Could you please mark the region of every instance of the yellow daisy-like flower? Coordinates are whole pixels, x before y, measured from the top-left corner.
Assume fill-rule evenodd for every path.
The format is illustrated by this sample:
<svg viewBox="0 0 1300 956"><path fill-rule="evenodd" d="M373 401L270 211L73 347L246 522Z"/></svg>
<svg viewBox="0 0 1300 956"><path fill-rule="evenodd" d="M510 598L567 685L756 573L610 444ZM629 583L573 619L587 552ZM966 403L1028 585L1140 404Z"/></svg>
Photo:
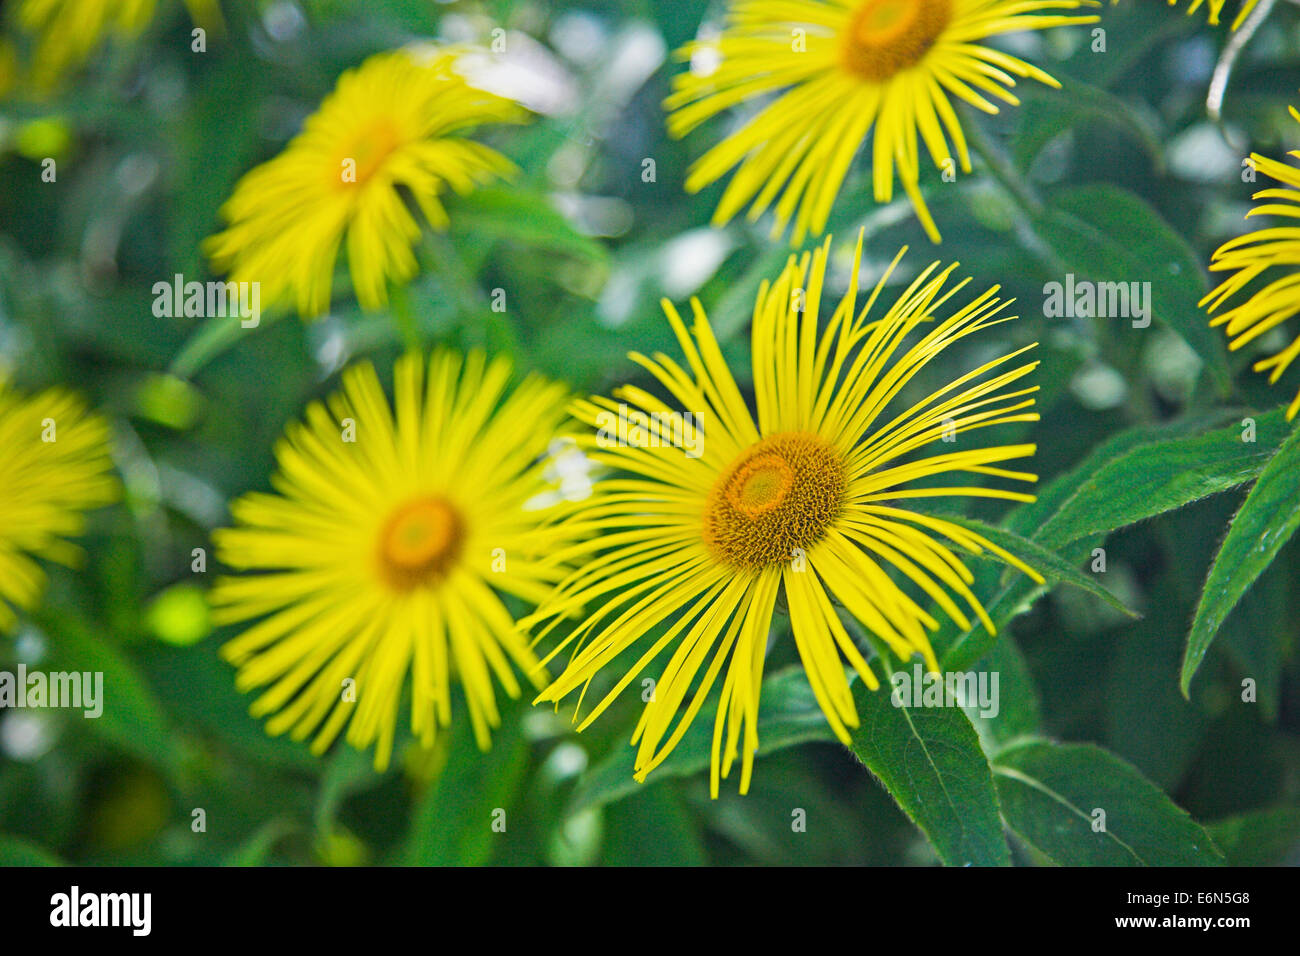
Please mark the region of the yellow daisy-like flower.
<svg viewBox="0 0 1300 956"><path fill-rule="evenodd" d="M991 114L999 111L994 99L1015 105L1020 101L1010 92L1018 75L1059 87L1051 76L1025 61L983 44L984 40L1007 33L1094 22L1097 17L1047 13L1095 4L1086 0L734 0L720 39L685 45L678 55L699 64L717 56L716 69L677 76L666 105L669 134L680 137L727 108L769 94L780 94L737 131L712 148L691 167L685 188L693 193L736 169L713 216L715 226L727 223L748 203L751 222L775 203L775 237L794 219L792 242L798 246L808 233L821 234L851 163L873 128L872 163L874 199L882 204L892 199L895 170L931 240L939 242L939 232L919 190L918 132L936 166L950 170L954 146L963 171L971 172L967 143L951 100L955 97Z"/></svg>
<svg viewBox="0 0 1300 956"><path fill-rule="evenodd" d="M1187 10L1188 15L1196 13L1203 5L1207 5L1209 10L1208 22L1212 25L1220 24L1219 18L1227 0L1197 0L1192 0ZM1257 4L1259 0L1243 0L1232 26L1233 30L1237 29L1249 15L1252 10ZM1169 6L1175 6L1180 0L1167 0ZM1118 3L1118 0L1111 0L1112 4Z"/></svg>
<svg viewBox="0 0 1300 956"><path fill-rule="evenodd" d="M1040 581L1039 575L1011 554L961 525L908 507L915 499L964 495L1031 501L1023 492L964 484L967 475L1033 482L1037 477L999 464L1033 455L1036 446L964 447L954 444L962 434L1003 423L1036 421L1032 386L1008 390L1038 365L1015 363L1032 345L987 362L925 397L901 395L910 381L956 342L1007 320L996 286L959 307L952 301L970 280L949 284L955 268L931 264L877 320L870 315L890 273L881 279L861 311L856 311L860 236L849 289L819 330L829 244L788 264L777 280L760 288L751 325L755 419L725 362L701 305L692 301L695 321L689 332L670 302L663 305L688 362L684 369L666 355L633 356L704 428L702 443L666 443L664 435L688 434L686 418L647 392L631 386L577 405L578 417L603 430L583 440L592 458L628 476L601 481L570 518L582 540L555 555L577 567L529 623L549 621L539 637L577 613L579 619L554 653L576 646L569 665L537 700L559 702L662 624L664 631L582 722L584 729L662 652L674 647L634 734L636 779L643 780L676 746L725 668L714 728L711 782L713 795L741 749L743 793L751 777L764 658L778 593L784 591L794 641L812 689L834 733L843 741L858 723L844 661L874 690L879 682L838 616L835 602L903 659L919 653L930 668L938 667L926 633L939 624L896 578L905 579L963 628L970 625L961 601L989 630L994 626L969 586L974 579L957 552L991 553Z"/></svg>
<svg viewBox="0 0 1300 956"><path fill-rule="evenodd" d="M485 750L500 719L492 679L514 698L521 692L511 662L538 684L538 661L500 596L510 594L534 604L550 590L560 572L544 556L570 540L529 503L548 487L542 457L565 414L565 388L533 376L509 393L510 363L476 354L437 353L427 367L415 354L399 359L394 374L395 411L391 411L373 367L367 363L344 371L342 391L308 407L305 422L292 424L277 449L276 493L251 493L231 506L235 526L213 535L222 562L246 574L221 578L212 592L215 620L224 623L261 619L223 647L223 655L238 667L237 686L243 691L266 688L251 706L254 716L272 715L266 730L301 740L314 733L313 752L322 754L347 724L347 741L361 750L376 742L375 765L384 769L391 756L404 680L411 672L411 732L426 747L451 719L450 680L459 678L477 741Z"/></svg>
<svg viewBox="0 0 1300 956"><path fill-rule="evenodd" d="M153 20L157 5L156 0L22 0L17 12L20 27L37 38L33 59L33 79L38 87L48 88L68 73L84 64L107 39L129 40L135 37ZM207 30L218 31L224 27L219 5L215 0L185 0L193 21Z"/></svg>
<svg viewBox="0 0 1300 956"><path fill-rule="evenodd" d="M469 128L492 122L522 122L526 115L517 104L469 85L454 69L460 52L405 49L377 54L341 76L335 89L280 155L246 174L220 212L229 228L205 241L204 247L218 271L230 271L233 281L260 282L263 304L291 294L304 318L317 316L328 308L334 267L340 245L345 243L355 295L363 307L376 310L387 301L387 282L405 283L418 271L412 246L421 231L400 190L408 192L431 225L443 230L449 222L440 197L447 187L464 194L476 185L514 172L514 166L497 151L459 135Z"/></svg>
<svg viewBox="0 0 1300 956"><path fill-rule="evenodd" d="M47 559L70 565L79 560L82 551L65 538L83 533L85 512L116 500L120 488L112 472L108 425L100 415L88 411L80 399L63 389L51 389L29 396L17 394L0 378L0 501L0 633L7 633L16 625L18 611L34 608L45 586L45 576L36 559Z"/></svg>
<svg viewBox="0 0 1300 956"><path fill-rule="evenodd" d="M1300 226L1281 226L1254 231L1227 241L1215 251L1209 269L1233 273L1205 296L1200 303L1212 314L1270 269L1291 269L1211 319L1211 326L1224 326L1231 350L1237 350L1300 313L1300 272L1294 269L1300 262ZM1269 215L1300 220L1300 169L1254 153L1251 159L1253 167L1283 186L1256 191L1253 198L1267 200L1249 211L1246 216ZM1268 371L1270 384L1275 384L1300 354L1300 334L1279 353L1256 362L1252 368L1257 372ZM1287 409L1288 421L1300 413L1300 392ZM1293 106L1290 113L1300 122L1300 113ZM1288 154L1300 160L1300 150Z"/></svg>

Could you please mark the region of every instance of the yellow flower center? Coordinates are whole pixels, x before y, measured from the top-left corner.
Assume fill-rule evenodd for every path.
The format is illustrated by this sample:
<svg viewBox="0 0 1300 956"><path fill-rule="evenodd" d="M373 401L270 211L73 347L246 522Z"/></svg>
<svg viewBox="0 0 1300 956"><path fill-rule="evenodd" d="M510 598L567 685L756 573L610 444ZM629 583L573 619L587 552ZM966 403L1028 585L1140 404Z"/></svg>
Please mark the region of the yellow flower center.
<svg viewBox="0 0 1300 956"><path fill-rule="evenodd" d="M361 186L371 179L401 143L402 139L395 124L387 118L379 118L355 139L343 153L338 168L339 181L342 187Z"/></svg>
<svg viewBox="0 0 1300 956"><path fill-rule="evenodd" d="M882 82L917 63L926 53L951 22L952 14L952 0L864 0L851 17L844 39L843 62L848 70L869 81Z"/></svg>
<svg viewBox="0 0 1300 956"><path fill-rule="evenodd" d="M442 499L430 497L415 500L397 509L390 517L381 531L378 552L379 566L385 578L394 589L403 591L434 582L446 573L460 552L463 536L463 527L458 513Z"/></svg>
<svg viewBox="0 0 1300 956"><path fill-rule="evenodd" d="M744 569L755 570L792 560L797 549L806 550L820 539L841 510L846 485L842 460L831 445L816 435L792 432L765 438L749 448L720 476L710 493L703 518L703 534L706 545L722 561Z"/></svg>

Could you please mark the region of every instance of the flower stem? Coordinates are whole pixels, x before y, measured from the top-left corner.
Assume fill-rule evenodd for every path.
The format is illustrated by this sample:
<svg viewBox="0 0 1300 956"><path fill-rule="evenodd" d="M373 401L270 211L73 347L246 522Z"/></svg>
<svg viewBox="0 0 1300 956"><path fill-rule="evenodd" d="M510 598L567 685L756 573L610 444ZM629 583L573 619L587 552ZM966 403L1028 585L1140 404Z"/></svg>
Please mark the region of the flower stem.
<svg viewBox="0 0 1300 956"><path fill-rule="evenodd" d="M996 181L1032 216L1036 217L1042 213L1043 205L1022 174L1014 168L1010 160L1000 146L995 144L978 120L966 124L965 134L969 144L984 163Z"/></svg>
<svg viewBox="0 0 1300 956"><path fill-rule="evenodd" d="M404 283L393 287L390 296L390 310L396 321L406 350L412 352L421 352L422 342L417 322L411 304L408 289Z"/></svg>

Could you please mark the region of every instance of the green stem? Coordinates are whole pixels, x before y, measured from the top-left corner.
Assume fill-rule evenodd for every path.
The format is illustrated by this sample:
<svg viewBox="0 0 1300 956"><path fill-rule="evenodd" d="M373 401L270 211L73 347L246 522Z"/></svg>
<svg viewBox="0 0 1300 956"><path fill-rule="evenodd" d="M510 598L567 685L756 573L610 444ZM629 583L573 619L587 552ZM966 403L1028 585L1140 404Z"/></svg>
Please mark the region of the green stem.
<svg viewBox="0 0 1300 956"><path fill-rule="evenodd" d="M994 178L1031 216L1036 217L1042 213L1044 206L1020 172L1014 168L1010 160L999 146L995 144L978 121L974 120L965 125L964 131L969 144L984 163Z"/></svg>
<svg viewBox="0 0 1300 956"><path fill-rule="evenodd" d="M413 311L407 286L403 284L392 287L390 295L390 310L397 323L406 350L412 352L421 352L423 343L416 318Z"/></svg>

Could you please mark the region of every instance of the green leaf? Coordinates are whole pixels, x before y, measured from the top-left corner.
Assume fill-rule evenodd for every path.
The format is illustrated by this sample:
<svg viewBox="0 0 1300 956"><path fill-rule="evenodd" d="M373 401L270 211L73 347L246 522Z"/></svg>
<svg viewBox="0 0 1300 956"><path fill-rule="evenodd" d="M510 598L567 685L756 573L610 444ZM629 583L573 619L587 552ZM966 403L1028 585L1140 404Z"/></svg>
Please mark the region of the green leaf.
<svg viewBox="0 0 1300 956"><path fill-rule="evenodd" d="M607 808L604 827L605 835L600 860L604 866L702 866L707 864L708 858L702 842L699 822L672 787L643 787L633 796Z"/></svg>
<svg viewBox="0 0 1300 956"><path fill-rule="evenodd" d="M1287 561L1275 559L1269 570L1260 576L1225 620L1216 639L1225 656L1234 664L1238 673L1253 678L1261 717L1264 723L1275 723L1279 714L1284 662L1289 658L1297 614L1293 607L1299 607L1291 597L1293 589L1292 572ZM1179 658L1186 652L1186 634L1180 634ZM1277 627L1279 621L1292 622L1289 627Z"/></svg>
<svg viewBox="0 0 1300 956"><path fill-rule="evenodd" d="M624 798L644 787L669 778L688 776L709 768L711 761L713 722L702 715L714 713L707 703L672 752L648 777L644 785L633 779L635 748L621 745L584 775L570 802L569 814ZM831 741L835 739L800 667L791 667L766 679L762 686L757 730L759 741L758 756L810 741Z"/></svg>
<svg viewBox="0 0 1300 956"><path fill-rule="evenodd" d="M315 814L315 824L318 831L329 832L336 822L340 807L349 796L373 784L378 777L370 754L359 751L349 746L338 749L329 760L321 779Z"/></svg>
<svg viewBox="0 0 1300 956"><path fill-rule="evenodd" d="M1085 474L1073 473L1080 479L1055 513L1042 522L1033 539L1057 551L1088 536L1106 533L1184 506L1213 494L1224 492L1258 477L1288 431L1280 409L1256 417L1256 441L1243 441L1244 428L1237 424L1193 436L1183 436L1139 444Z"/></svg>
<svg viewBox="0 0 1300 956"><path fill-rule="evenodd" d="M1028 170L1041 150L1056 137L1089 121L1105 123L1129 135L1159 167L1163 163L1163 150L1160 134L1150 119L1123 99L1099 87L1062 75L1060 90L1045 90L1028 95L1016 114L1019 129L1013 140L1014 159L1021 170Z"/></svg>
<svg viewBox="0 0 1300 956"><path fill-rule="evenodd" d="M753 314L757 290L761 282L779 274L791 252L782 245L775 244L757 255L738 278L731 282L709 309L710 323L718 340L726 342L739 335L748 325Z"/></svg>
<svg viewBox="0 0 1300 956"><path fill-rule="evenodd" d="M223 858L222 865L230 867L253 867L267 865L276 844L285 837L297 831L298 827L293 821L286 817L278 817L270 820L260 826L246 841L230 852Z"/></svg>
<svg viewBox="0 0 1300 956"><path fill-rule="evenodd" d="M1185 240L1165 222L1157 211L1137 196L1113 184L1090 184L1055 194L1037 222L1037 234L1051 247L1065 268L1079 280L1122 283L1150 281L1150 317L1171 329L1202 359L1220 394L1227 396L1232 386L1223 335L1211 327L1198 302L1208 288L1198 256ZM1123 322L1119 331L1139 332L1124 318L1099 318L1099 322Z"/></svg>
<svg viewBox="0 0 1300 956"><path fill-rule="evenodd" d="M53 867L63 865L62 861L49 851L24 839L10 835L0 834L0 867Z"/></svg>
<svg viewBox="0 0 1300 956"><path fill-rule="evenodd" d="M1003 835L990 768L975 731L961 707L913 707L895 706L889 684L873 692L855 681L854 695L861 726L850 731L852 752L878 778L911 820L924 832L945 865L1010 865L1010 855Z"/></svg>
<svg viewBox="0 0 1300 956"><path fill-rule="evenodd" d="M609 255L601 243L581 233L556 209L544 195L519 189L489 187L476 190L458 200L452 217L452 235L459 236L489 237L514 241L545 250L566 254L595 263L605 263Z"/></svg>
<svg viewBox="0 0 1300 956"><path fill-rule="evenodd" d="M1261 810L1257 810L1208 824L1207 829L1232 866L1280 866L1300 862L1300 806L1284 806Z"/></svg>
<svg viewBox="0 0 1300 956"><path fill-rule="evenodd" d="M1091 575L1087 574L1056 552L1018 534L971 519L945 515L946 519L971 530L1015 555L1040 573L1050 585L1063 584L1077 588L1099 598L1128 617L1135 618L1139 615L1125 605ZM1024 573L1013 568L1008 572L1019 576Z"/></svg>
<svg viewBox="0 0 1300 956"><path fill-rule="evenodd" d="M1249 479L1287 433L1281 410L1256 416L1256 443L1241 443L1242 426L1236 424L1207 433L1207 427L1222 426L1223 416L1134 428L1115 435L1093 450L1081 463L1037 490L1036 499L1017 508L1005 519L1008 531L1042 545L1073 566L1081 563L1111 529L1182 506L1211 490L1226 490ZM993 647L997 640L978 621L967 631L957 634L946 628L932 639L944 670L961 670L970 667ZM979 591L988 614L1000 631L1048 591L1023 575L1017 575L996 590ZM1198 486L1185 475L1170 476L1171 467L1159 471L1155 481L1147 471L1167 448L1182 461L1205 454L1205 445L1213 446L1217 454L1233 463L1233 472L1208 488ZM1173 481L1186 479L1189 486L1186 502L1171 490ZM1123 489L1123 496L1107 492L1116 482L1138 482L1138 490ZM1252 463L1244 477L1236 466L1242 453ZM1170 482L1171 488L1151 487L1161 480Z"/></svg>
<svg viewBox="0 0 1300 956"><path fill-rule="evenodd" d="M1035 501L1022 504L1009 514L1007 521L1008 528L1023 536L1041 540L1039 532L1045 524L1074 500L1077 489L1103 466L1149 444L1201 434L1212 429L1226 426L1236 416L1222 413L1203 419L1190 418L1156 426L1144 425L1128 429L1110 437L1098 445L1077 465L1035 490Z"/></svg>
<svg viewBox="0 0 1300 956"><path fill-rule="evenodd" d="M182 759L181 749L160 703L132 660L100 633L93 632L89 626L73 614L46 608L36 615L37 621L50 638L50 669L103 673L103 696L101 716L83 720L86 728L123 752L136 755L176 779Z"/></svg>
<svg viewBox="0 0 1300 956"><path fill-rule="evenodd" d="M1036 601L1048 592L1048 587L1038 584L1022 574L1002 586L983 602L986 612L995 625L996 633L989 632L980 621L974 621L971 626L951 641L941 635L951 632L944 631L931 640L943 671L966 670L998 645L998 637L1015 618L1029 610Z"/></svg>
<svg viewBox="0 0 1300 956"><path fill-rule="evenodd" d="M1231 524L1227 535L1210 569L1188 639L1179 683L1185 697L1189 694L1191 681L1225 618L1300 526L1300 430L1294 430L1263 470Z"/></svg>
<svg viewBox="0 0 1300 956"><path fill-rule="evenodd" d="M1119 866L1152 865L1223 865L1223 857L1205 830L1127 762L1100 748L1085 744L1057 744L1042 740L1029 740L1004 749L993 757L993 771L1003 815L1009 828L1028 844L1057 864Z"/></svg>
<svg viewBox="0 0 1300 956"><path fill-rule="evenodd" d="M253 698L236 690L233 667L219 658L215 640L208 640L185 650L156 643L142 649L141 666L165 709L173 713L183 713L198 728L238 754L240 759L253 761L264 766L311 774L320 772L321 760L311 753L306 743L294 741L286 735L270 737L265 730L264 721L250 716L249 709Z"/></svg>
<svg viewBox="0 0 1300 956"><path fill-rule="evenodd" d="M290 314L281 308L263 310L257 327L245 328L238 316L213 316L208 318L192 332L171 363L167 373L183 380L189 380L214 359L233 347L245 335L254 334Z"/></svg>
<svg viewBox="0 0 1300 956"><path fill-rule="evenodd" d="M475 866L487 864L493 855L493 840L504 837L492 829L497 811L506 811L506 827L511 804L518 795L528 764L528 745L522 730L518 707L508 707L503 715L502 726L494 731L491 749L482 754L476 748L469 720L457 721L452 730L449 760L414 808L410 834L405 850L404 865L435 866Z"/></svg>
<svg viewBox="0 0 1300 956"><path fill-rule="evenodd" d="M1035 734L1041 725L1041 707L1038 692L1027 662L1015 641L1009 635L1003 635L984 658L975 666L973 670L999 674L998 697L999 708L997 716L988 719L974 718L981 733L988 733L997 743L1006 743L1015 738Z"/></svg>

